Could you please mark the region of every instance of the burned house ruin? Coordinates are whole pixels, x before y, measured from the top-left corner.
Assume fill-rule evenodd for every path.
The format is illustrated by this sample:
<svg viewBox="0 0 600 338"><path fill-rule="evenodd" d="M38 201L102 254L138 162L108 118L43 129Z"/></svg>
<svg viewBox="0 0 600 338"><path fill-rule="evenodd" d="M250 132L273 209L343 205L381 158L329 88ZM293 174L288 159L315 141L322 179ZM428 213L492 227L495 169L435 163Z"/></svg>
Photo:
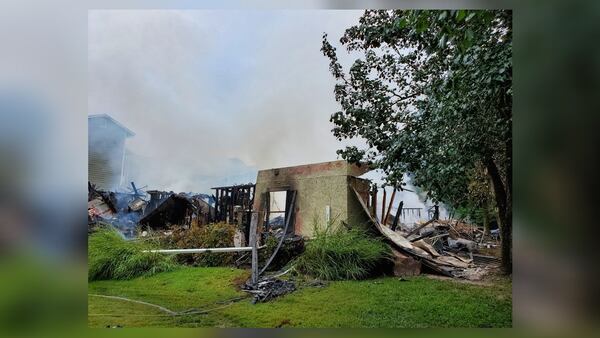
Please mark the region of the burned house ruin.
<svg viewBox="0 0 600 338"><path fill-rule="evenodd" d="M493 257L478 254L476 249L486 238L478 229L455 220L441 220L433 208L429 221L410 226L399 221L402 214L415 208L403 208L403 200L399 204L395 214L391 214L395 193L394 189L388 203L384 189L381 203L377 203L378 190L370 180L359 177L369 171L368 166L352 164L342 160L262 170L257 173L256 183L215 187L213 195L186 193L178 193L153 190L140 193L133 183L131 193L102 191L89 183L88 206L89 225L96 222L109 223L117 228L128 238L150 230L168 236L174 226L184 230L196 226L219 222L237 225L232 247L226 248L230 252L252 251L252 256L248 253L240 255L238 260L252 259L252 282L256 283L258 277L271 265L277 268L283 266L280 258L285 257L285 263L291 259L288 255L277 255L280 248L297 254L304 249L304 240L314 238L316 228L362 226L389 244L393 254L394 274L404 276L420 274L422 270L453 277L477 278L483 268L475 266L476 260L494 261ZM265 263L258 267L257 250L265 247L271 237L278 242L271 256L260 258ZM212 250L216 248L181 248L181 252Z"/></svg>
<svg viewBox="0 0 600 338"><path fill-rule="evenodd" d="M364 214L359 203L353 196L353 188L368 200L370 194L370 181L357 177L369 171L367 166L358 166L341 160L337 161L263 170L258 172L253 210L260 214L259 232L268 231L274 226L279 226L287 223L290 216L288 232L309 238L313 236L314 226L323 226L327 224L364 224L369 220Z"/></svg>

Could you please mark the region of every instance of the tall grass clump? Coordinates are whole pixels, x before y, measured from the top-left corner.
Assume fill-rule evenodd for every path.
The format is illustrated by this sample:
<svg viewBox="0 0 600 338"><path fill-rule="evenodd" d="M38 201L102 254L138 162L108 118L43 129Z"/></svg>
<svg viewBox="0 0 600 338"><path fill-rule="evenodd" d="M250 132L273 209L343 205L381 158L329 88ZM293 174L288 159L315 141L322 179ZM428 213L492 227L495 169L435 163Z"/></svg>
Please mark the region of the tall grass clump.
<svg viewBox="0 0 600 338"><path fill-rule="evenodd" d="M169 271L174 269L178 266L174 261L172 256L159 253L143 252L145 250L154 249L155 247L148 243L126 240L113 228L108 227L99 229L90 235L88 241L88 280L125 279L129 279L141 276L149 276L160 272Z"/></svg>
<svg viewBox="0 0 600 338"><path fill-rule="evenodd" d="M295 260L294 267L296 271L324 280L354 280L363 279L370 276L386 259L390 259L391 255L389 247L380 240L373 237L364 229L356 228L349 229L342 227L334 229L328 225L324 230L320 230L315 226L315 237L308 242L304 253Z"/></svg>

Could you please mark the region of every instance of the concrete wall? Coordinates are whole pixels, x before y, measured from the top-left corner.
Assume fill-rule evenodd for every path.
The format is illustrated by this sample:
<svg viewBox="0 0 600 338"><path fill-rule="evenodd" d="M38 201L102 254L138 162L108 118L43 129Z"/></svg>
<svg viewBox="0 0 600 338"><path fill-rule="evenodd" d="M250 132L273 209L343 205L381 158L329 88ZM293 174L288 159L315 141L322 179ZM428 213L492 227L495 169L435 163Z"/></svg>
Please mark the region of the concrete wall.
<svg viewBox="0 0 600 338"><path fill-rule="evenodd" d="M354 194L348 184L354 184L363 193L368 192L368 181L352 177L365 173L367 168L348 164L345 160L329 162L282 168L263 170L258 172L256 187L256 192L253 209L257 211L264 211L264 198L266 193L276 191L297 191L294 213L294 233L312 238L314 225L324 226L326 217L326 207L330 206L330 218L337 226L342 221L349 223L364 222L364 217L359 206L354 198L349 198L350 193ZM262 219L259 225L263 224Z"/></svg>
<svg viewBox="0 0 600 338"><path fill-rule="evenodd" d="M357 199L355 194L352 189L348 189L348 195L347 199L348 203L348 224L355 225L360 225L370 227L370 219L365 213L361 204ZM350 176L348 178L348 185L353 187L358 192L364 202L369 201L370 197L370 186L371 182L368 180Z"/></svg>

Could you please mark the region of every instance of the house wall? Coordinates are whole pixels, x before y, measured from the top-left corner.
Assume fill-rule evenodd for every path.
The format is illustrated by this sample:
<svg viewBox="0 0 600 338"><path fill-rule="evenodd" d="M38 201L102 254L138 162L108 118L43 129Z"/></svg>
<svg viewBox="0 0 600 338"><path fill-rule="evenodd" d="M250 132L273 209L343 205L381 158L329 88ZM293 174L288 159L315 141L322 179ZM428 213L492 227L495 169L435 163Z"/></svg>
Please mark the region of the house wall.
<svg viewBox="0 0 600 338"><path fill-rule="evenodd" d="M104 190L114 190L119 184L121 179L122 173L124 145L124 139L113 140L111 147L98 147L90 146L88 153L88 180L97 186L97 188Z"/></svg>
<svg viewBox="0 0 600 338"><path fill-rule="evenodd" d="M361 168L343 161L334 161L293 167L262 170L258 172L253 210L258 211L264 211L264 205L263 201L266 193L274 191L291 190L297 191L295 207L294 232L299 235L312 237L315 223L323 227L326 217L326 206L330 207L330 218L338 226L341 221L348 222L360 221L362 216L351 209L355 207L353 200L348 198L350 191L349 184L357 184L362 192L365 186L364 180L356 179L352 175L360 175L367 171L365 167ZM258 225L263 225L262 220Z"/></svg>
<svg viewBox="0 0 600 338"><path fill-rule="evenodd" d="M125 141L128 136L121 128L115 125L105 118L93 118L88 120L88 180L97 186L97 188L104 190L114 190L119 184L122 178L125 153Z"/></svg>

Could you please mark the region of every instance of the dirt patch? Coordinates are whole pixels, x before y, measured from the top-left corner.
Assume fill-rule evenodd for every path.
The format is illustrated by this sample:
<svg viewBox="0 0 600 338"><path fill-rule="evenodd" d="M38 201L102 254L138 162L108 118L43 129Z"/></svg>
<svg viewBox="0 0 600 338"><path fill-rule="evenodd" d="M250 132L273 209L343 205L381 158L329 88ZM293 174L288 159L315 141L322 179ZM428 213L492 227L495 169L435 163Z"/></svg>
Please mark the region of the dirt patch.
<svg viewBox="0 0 600 338"><path fill-rule="evenodd" d="M483 245L479 247L478 246L477 253L479 254L489 256L497 257L501 257L501 249L500 245L495 246L497 247L492 247L488 248Z"/></svg>
<svg viewBox="0 0 600 338"><path fill-rule="evenodd" d="M243 273L233 279L231 283L237 290L241 290L242 287L250 277L251 276L251 272L249 270L245 270Z"/></svg>
<svg viewBox="0 0 600 338"><path fill-rule="evenodd" d="M276 328L280 328L284 327L289 326L291 325L291 321L288 319L284 319L280 322L281 323L277 325Z"/></svg>
<svg viewBox="0 0 600 338"><path fill-rule="evenodd" d="M484 286L494 286L499 284L511 278L502 274L502 270L498 267L493 267L489 266L484 268L487 270L482 274L481 278L476 280L471 279L457 278L448 277L439 275L427 274L422 275L428 278L442 280L450 280L459 283L475 285Z"/></svg>
<svg viewBox="0 0 600 338"><path fill-rule="evenodd" d="M476 281L464 279L454 278L445 276L428 274L423 274L423 277L424 276L431 279L453 281L459 283L475 285L484 286L493 286L494 284L493 282L489 281Z"/></svg>

